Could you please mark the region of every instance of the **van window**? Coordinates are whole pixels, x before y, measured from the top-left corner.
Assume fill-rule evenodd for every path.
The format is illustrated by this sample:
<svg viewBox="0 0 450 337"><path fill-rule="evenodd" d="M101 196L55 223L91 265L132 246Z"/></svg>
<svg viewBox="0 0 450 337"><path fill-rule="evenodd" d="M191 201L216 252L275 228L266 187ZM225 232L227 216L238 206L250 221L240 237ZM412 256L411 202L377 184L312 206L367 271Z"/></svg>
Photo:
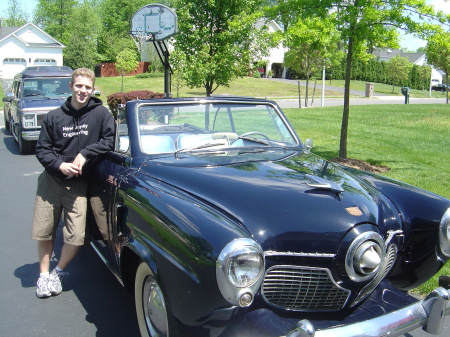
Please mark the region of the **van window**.
<svg viewBox="0 0 450 337"><path fill-rule="evenodd" d="M62 95L69 95L71 92L69 86L70 78L51 78L48 77L44 78L32 78L23 80L23 97L41 96L52 97Z"/></svg>

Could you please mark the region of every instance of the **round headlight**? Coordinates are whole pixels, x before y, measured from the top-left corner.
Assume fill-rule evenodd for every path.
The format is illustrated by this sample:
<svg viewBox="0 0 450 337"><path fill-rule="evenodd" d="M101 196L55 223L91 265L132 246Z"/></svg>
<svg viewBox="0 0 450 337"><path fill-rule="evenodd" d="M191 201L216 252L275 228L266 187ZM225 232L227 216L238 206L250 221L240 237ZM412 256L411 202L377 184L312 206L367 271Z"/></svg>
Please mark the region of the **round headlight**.
<svg viewBox="0 0 450 337"><path fill-rule="evenodd" d="M441 220L440 225L439 239L440 247L441 252L447 257L450 257L450 207L444 214Z"/></svg>
<svg viewBox="0 0 450 337"><path fill-rule="evenodd" d="M216 265L216 272L218 287L224 298L230 303L237 306L244 307L249 306L253 302L254 296L258 290L263 280L263 273L265 268L264 257L264 252L257 242L249 238L239 238L228 243L222 250L218 257Z"/></svg>
<svg viewBox="0 0 450 337"><path fill-rule="evenodd" d="M234 250L228 257L226 265L226 274L229 282L234 286L239 288L248 287L257 281L262 271L263 261L263 257L259 250L251 246L247 246Z"/></svg>
<svg viewBox="0 0 450 337"><path fill-rule="evenodd" d="M353 241L348 250L346 257L345 267L348 275L351 279L358 282L365 281L375 276L380 269L384 261L386 252L384 240L377 232L366 232L361 234Z"/></svg>

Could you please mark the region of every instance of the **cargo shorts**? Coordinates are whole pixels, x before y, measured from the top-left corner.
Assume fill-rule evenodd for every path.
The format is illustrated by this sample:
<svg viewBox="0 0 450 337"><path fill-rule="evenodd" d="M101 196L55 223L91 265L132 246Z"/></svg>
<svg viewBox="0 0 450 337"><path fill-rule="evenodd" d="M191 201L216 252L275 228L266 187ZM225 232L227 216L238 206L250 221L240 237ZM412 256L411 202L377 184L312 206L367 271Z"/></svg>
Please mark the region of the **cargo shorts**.
<svg viewBox="0 0 450 337"><path fill-rule="evenodd" d="M39 176L34 208L34 212L32 224L32 239L43 241L55 239L57 229L61 216L64 211L63 236L64 242L76 246L80 246L84 244L86 223L87 201L87 180L82 178L78 179L63 179L52 175L45 171Z"/></svg>

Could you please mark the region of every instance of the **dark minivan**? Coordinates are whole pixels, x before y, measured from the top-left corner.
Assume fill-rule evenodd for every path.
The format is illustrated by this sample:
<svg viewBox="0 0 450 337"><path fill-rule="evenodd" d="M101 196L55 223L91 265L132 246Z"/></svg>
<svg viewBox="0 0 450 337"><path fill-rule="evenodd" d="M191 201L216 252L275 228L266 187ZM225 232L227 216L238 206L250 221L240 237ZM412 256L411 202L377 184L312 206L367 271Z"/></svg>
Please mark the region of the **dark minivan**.
<svg viewBox="0 0 450 337"><path fill-rule="evenodd" d="M42 121L44 117L49 111L58 107L62 104L71 93L69 86L73 70L69 67L65 66L33 66L25 68L22 72L15 75L12 87L12 92L8 92L3 99L5 103L4 112L5 124L5 128L11 132L19 145L20 153L25 154L32 153L39 136Z"/></svg>

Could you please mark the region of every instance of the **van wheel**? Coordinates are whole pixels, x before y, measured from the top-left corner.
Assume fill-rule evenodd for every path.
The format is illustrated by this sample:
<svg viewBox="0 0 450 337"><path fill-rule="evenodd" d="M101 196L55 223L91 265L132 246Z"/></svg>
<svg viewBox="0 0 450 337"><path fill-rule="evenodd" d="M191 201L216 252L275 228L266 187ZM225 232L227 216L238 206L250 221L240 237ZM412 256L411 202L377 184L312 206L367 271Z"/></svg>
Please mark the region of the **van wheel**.
<svg viewBox="0 0 450 337"><path fill-rule="evenodd" d="M9 131L10 129L10 123L7 117L7 113L5 108L4 113L4 121L5 129Z"/></svg>
<svg viewBox="0 0 450 337"><path fill-rule="evenodd" d="M31 154L34 148L33 143L34 142L26 141L22 138L22 128L20 124L19 123L18 130L18 136L19 150L21 154Z"/></svg>
<svg viewBox="0 0 450 337"><path fill-rule="evenodd" d="M161 289L156 280L152 272L146 263L142 262L139 266L136 272L135 285L135 304L138 323L140 331L142 337L173 337L178 336L178 332L175 330L177 325L175 320L167 309L165 299Z"/></svg>

